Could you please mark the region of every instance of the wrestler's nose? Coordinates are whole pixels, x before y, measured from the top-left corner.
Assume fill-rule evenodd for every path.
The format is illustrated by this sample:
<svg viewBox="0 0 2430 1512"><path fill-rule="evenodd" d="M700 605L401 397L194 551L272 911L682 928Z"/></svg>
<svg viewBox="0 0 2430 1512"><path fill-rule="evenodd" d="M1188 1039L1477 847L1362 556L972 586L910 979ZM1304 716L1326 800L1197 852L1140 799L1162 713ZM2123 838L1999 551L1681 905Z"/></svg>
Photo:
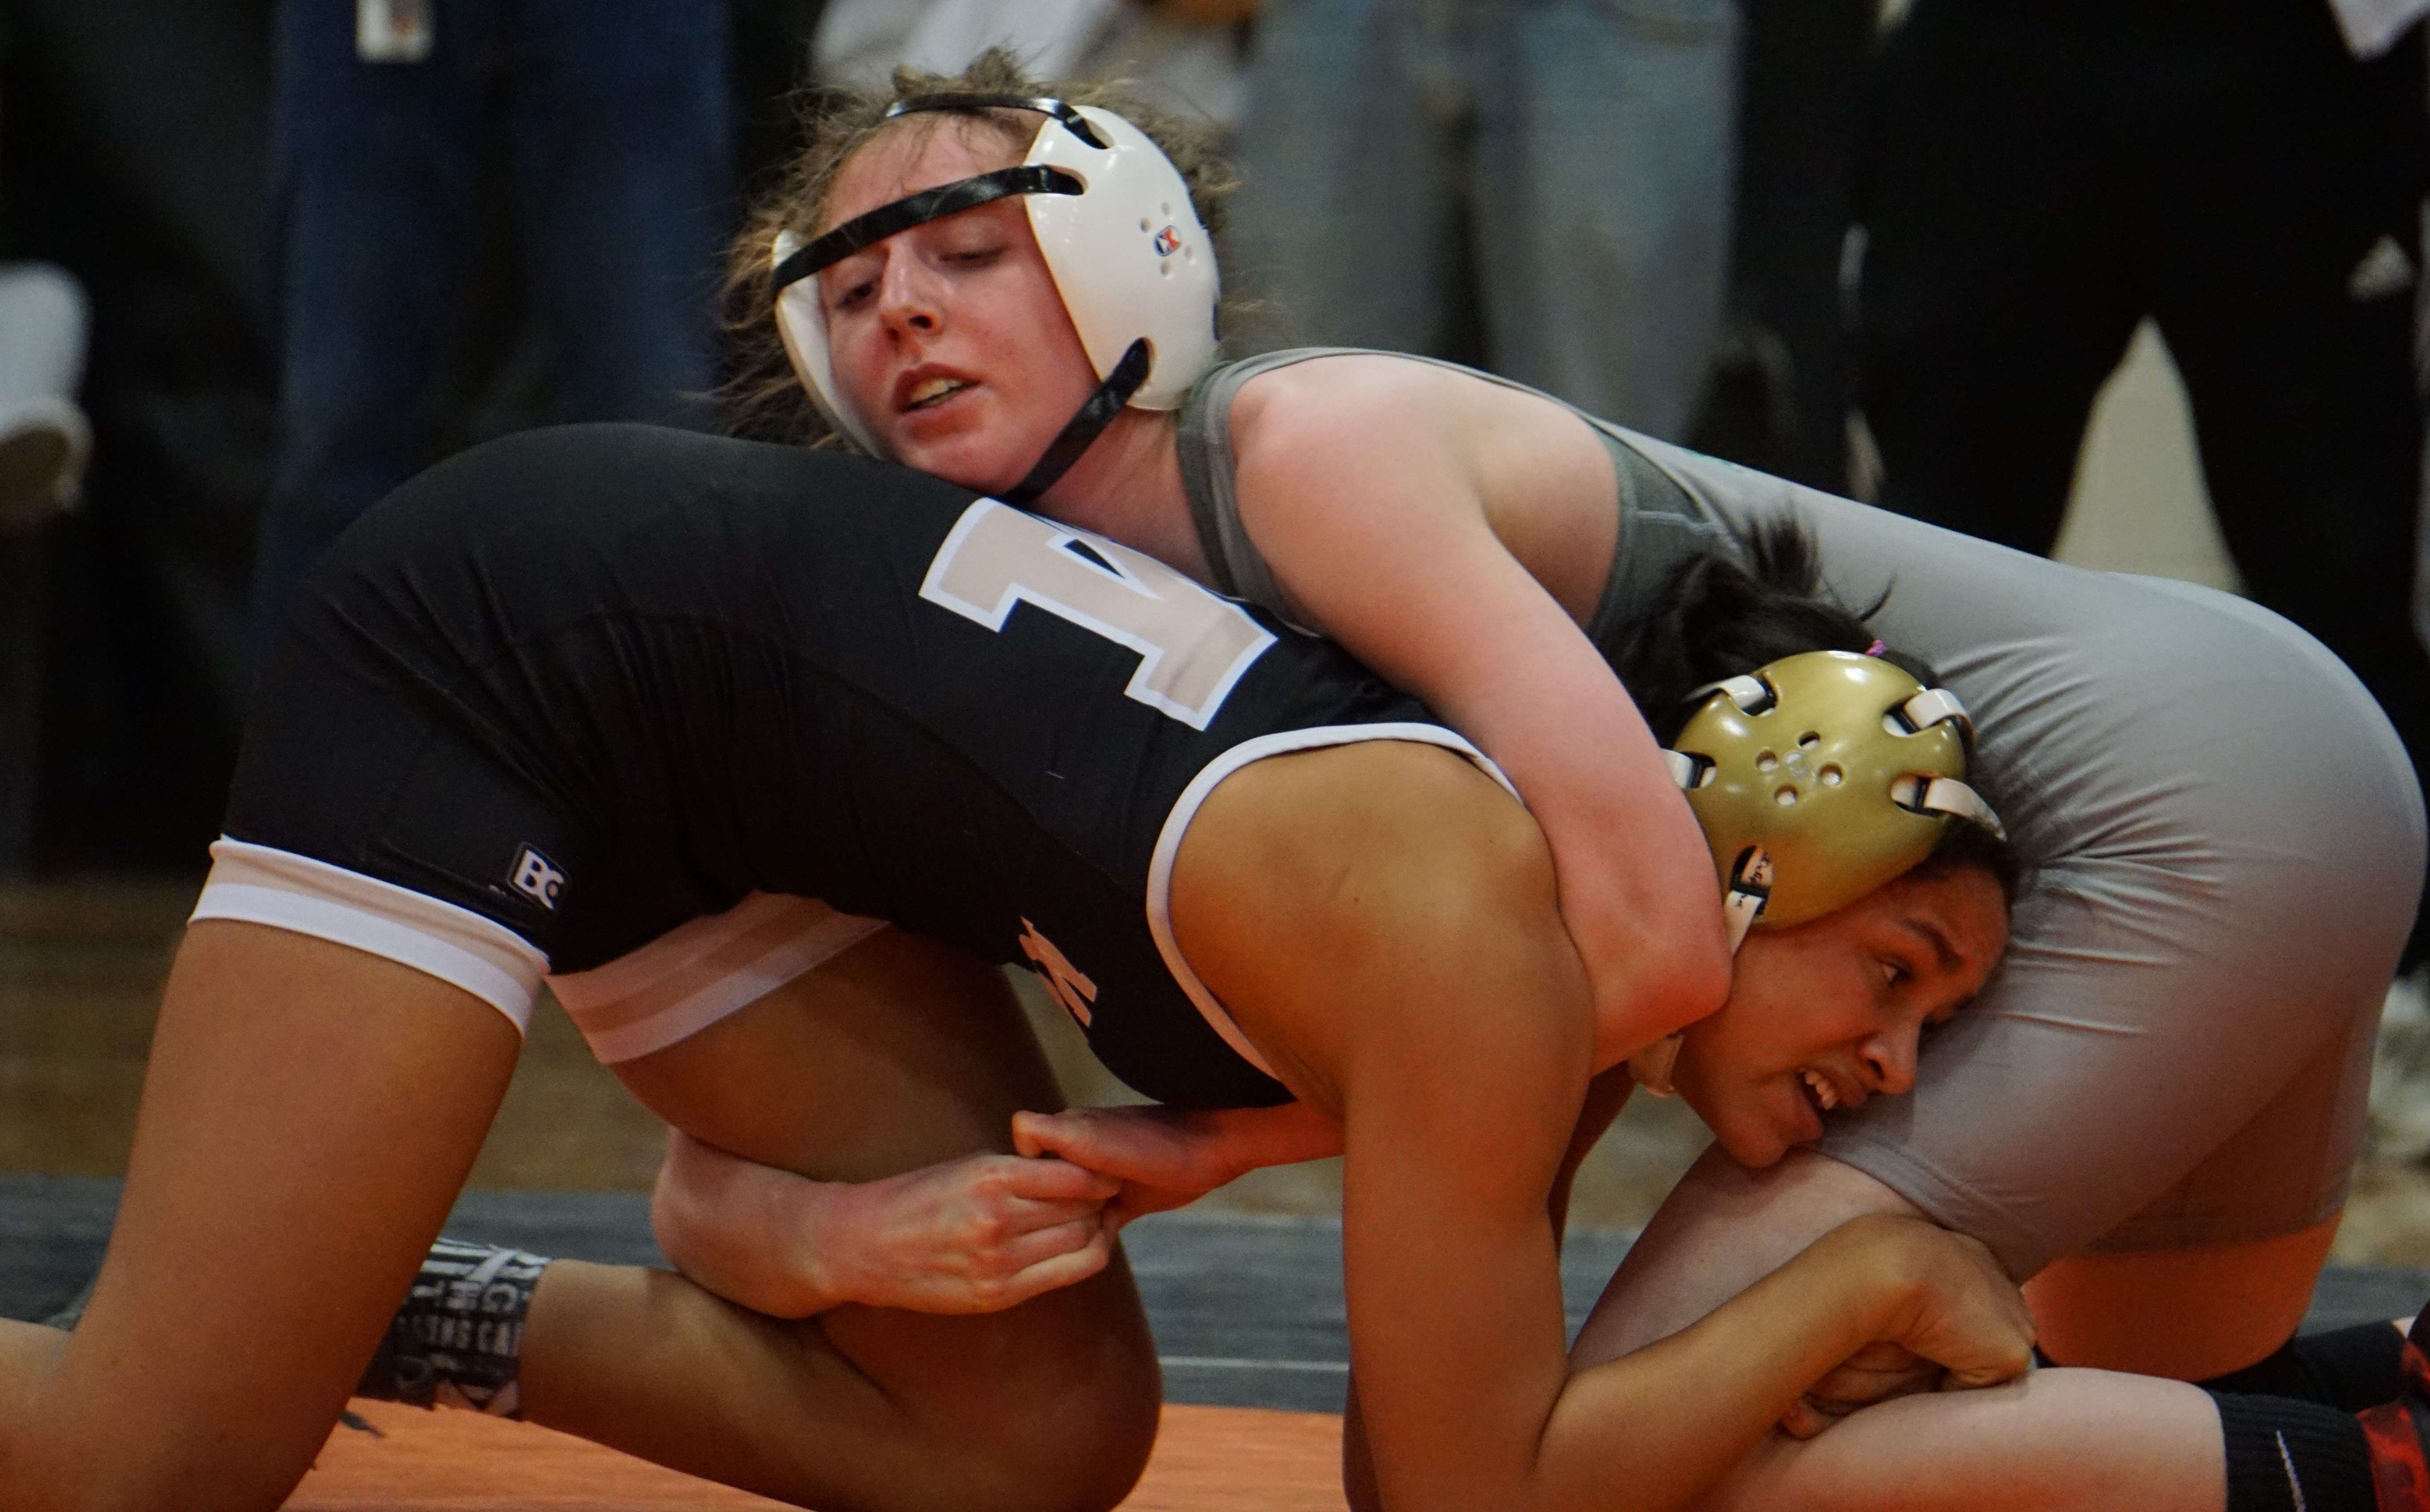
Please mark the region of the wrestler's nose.
<svg viewBox="0 0 2430 1512"><path fill-rule="evenodd" d="M1868 1037L1859 1048L1858 1058L1865 1069L1872 1091L1878 1095L1898 1096L1910 1091L1914 1084L1921 1026L1911 1022Z"/></svg>
<svg viewBox="0 0 2430 1512"><path fill-rule="evenodd" d="M935 274L916 257L897 256L890 258L879 280L877 300L879 317L891 330L932 334L941 327L941 303Z"/></svg>

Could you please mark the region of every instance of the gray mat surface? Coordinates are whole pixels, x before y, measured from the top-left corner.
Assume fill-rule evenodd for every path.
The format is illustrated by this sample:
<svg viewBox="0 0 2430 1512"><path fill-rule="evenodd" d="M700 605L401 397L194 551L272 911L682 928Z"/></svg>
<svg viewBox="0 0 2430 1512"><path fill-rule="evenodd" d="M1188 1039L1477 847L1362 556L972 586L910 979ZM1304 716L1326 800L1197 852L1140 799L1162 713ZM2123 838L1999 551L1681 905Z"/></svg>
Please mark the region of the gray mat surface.
<svg viewBox="0 0 2430 1512"><path fill-rule="evenodd" d="M1167 1397L1173 1402L1338 1411L1341 1404L1347 1356L1339 1223L1324 1221L1183 1214L1152 1217L1126 1230L1125 1242L1163 1357ZM117 1182L0 1174L0 1317L46 1318L74 1297L96 1269L117 1203ZM449 1233L515 1245L544 1254L616 1263L664 1264L649 1233L646 1197L625 1193L484 1191L466 1193L454 1209ZM2412 1313L2430 1296L2430 1271L2332 1267L2322 1278L2305 1327L2314 1330ZM1631 1240L1628 1233L1589 1230L1571 1235L1562 1262L1565 1301L1573 1330L1582 1321Z"/></svg>

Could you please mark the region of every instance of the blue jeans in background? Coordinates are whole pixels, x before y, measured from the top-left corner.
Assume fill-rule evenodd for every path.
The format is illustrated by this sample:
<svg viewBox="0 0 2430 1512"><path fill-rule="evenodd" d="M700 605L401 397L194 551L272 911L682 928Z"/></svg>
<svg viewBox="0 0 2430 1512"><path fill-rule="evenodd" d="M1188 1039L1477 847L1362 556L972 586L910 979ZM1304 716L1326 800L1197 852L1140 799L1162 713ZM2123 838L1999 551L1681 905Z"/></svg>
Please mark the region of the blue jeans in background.
<svg viewBox="0 0 2430 1512"><path fill-rule="evenodd" d="M337 536L374 501L432 461L458 312L481 242L484 171L503 158L511 188L525 302L555 352L559 419L700 422L715 380L714 295L735 193L728 12L724 0L430 0L433 47L419 62L369 62L356 55L357 6L349 0L281 0L276 18L275 258L281 385L279 453L257 545L251 635L255 666L270 647L291 590Z"/></svg>
<svg viewBox="0 0 2430 1512"><path fill-rule="evenodd" d="M1637 429L1675 440L1688 428L1719 324L1729 261L1739 42L1737 0L1270 0L1259 20L1240 141L1242 185L1230 240L1239 283L1277 304L1289 342L1377 347L1468 359Z"/></svg>

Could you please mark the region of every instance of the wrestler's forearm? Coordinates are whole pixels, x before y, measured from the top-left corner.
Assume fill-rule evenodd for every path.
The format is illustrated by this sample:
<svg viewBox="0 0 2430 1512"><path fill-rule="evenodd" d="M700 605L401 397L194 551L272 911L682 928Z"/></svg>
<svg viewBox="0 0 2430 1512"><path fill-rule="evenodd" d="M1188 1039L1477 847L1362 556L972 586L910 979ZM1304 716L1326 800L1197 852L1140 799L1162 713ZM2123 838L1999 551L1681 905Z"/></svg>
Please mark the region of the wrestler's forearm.
<svg viewBox="0 0 2430 1512"><path fill-rule="evenodd" d="M0 1468L22 1466L26 1450L14 1436L30 1433L41 1421L39 1407L45 1388L54 1376L70 1337L65 1332L27 1322L0 1319Z"/></svg>
<svg viewBox="0 0 2430 1512"><path fill-rule="evenodd" d="M653 1198L653 1223L663 1251L691 1280L729 1302L779 1318L804 1318L849 1304L940 1314L992 1313L1099 1272L1112 1254L1113 1236L1100 1213L1120 1184L1064 1161L979 1152L865 1182L824 1182L745 1159L677 1133Z"/></svg>
<svg viewBox="0 0 2430 1512"><path fill-rule="evenodd" d="M1304 1102L1261 1108L1178 1109L1152 1106L1076 1107L1051 1114L1024 1112L1015 1116L1012 1131L1016 1149L1028 1155L1055 1155L1123 1183L1123 1196L1118 1207L1123 1220L1186 1204L1255 1170L1340 1155L1343 1133L1338 1120Z"/></svg>
<svg viewBox="0 0 2430 1512"><path fill-rule="evenodd" d="M1809 1441L1774 1436L1756 1447L1705 1503L1701 1512L1765 1512L1781 1507L1872 1512L1938 1512L1953 1506L1974 1512L2221 1512L2225 1481L2219 1415L2208 1395L2184 1383L2092 1371L2045 1370L1995 1388L1906 1397L1862 1410Z"/></svg>
<svg viewBox="0 0 2430 1512"><path fill-rule="evenodd" d="M1693 1166L1638 1240L1573 1344L1573 1360L1581 1366L1617 1357L1685 1329L1789 1260L1822 1235L1854 1218L1877 1213L1922 1217L1913 1205L1870 1175L1811 1151L1794 1151L1776 1166L1756 1172L1739 1167L1714 1146Z"/></svg>
<svg viewBox="0 0 2430 1512"><path fill-rule="evenodd" d="M677 1132L674 1135L653 1195L652 1224L658 1245L677 1270L709 1291L752 1310L778 1317L807 1317L850 1301L825 1274L815 1246L801 1242L804 1235L817 1230L819 1212L839 1188L740 1158Z"/></svg>
<svg viewBox="0 0 2430 1512"><path fill-rule="evenodd" d="M1704 1493L1764 1441L1811 1384L1865 1343L1911 1333L1914 1319L1931 1312L1958 1324L1937 1332L1946 1339L1968 1338L1964 1356L1981 1370L2008 1343L2015 1346L2007 1370L2023 1368L2022 1313L2004 1344L1994 1307L1966 1295L1985 1280L1980 1273L1962 1277L1946 1263L1954 1254L1932 1230L1871 1222L1838 1231L1689 1328L1619 1359L1575 1371L1561 1393L1543 1436L1540 1463L1553 1506L1597 1505L1593 1487L1617 1472L1613 1446L1623 1441L1642 1506L1699 1506Z"/></svg>
<svg viewBox="0 0 2430 1512"><path fill-rule="evenodd" d="M1344 1144L1340 1122L1303 1103L1293 1102L1273 1107L1218 1110L1207 1116L1223 1164L1239 1174L1271 1166L1301 1163L1341 1155Z"/></svg>

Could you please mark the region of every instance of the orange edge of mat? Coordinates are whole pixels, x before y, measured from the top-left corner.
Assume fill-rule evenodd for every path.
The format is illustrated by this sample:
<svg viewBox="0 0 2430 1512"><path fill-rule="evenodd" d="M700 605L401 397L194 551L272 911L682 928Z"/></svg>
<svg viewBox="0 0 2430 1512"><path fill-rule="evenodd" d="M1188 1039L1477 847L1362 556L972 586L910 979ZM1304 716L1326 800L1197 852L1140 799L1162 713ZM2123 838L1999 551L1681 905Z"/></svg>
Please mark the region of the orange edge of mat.
<svg viewBox="0 0 2430 1512"><path fill-rule="evenodd" d="M580 1508L587 1512L729 1512L779 1508L782 1504L696 1479L548 1429L454 1411L425 1412L387 1404L358 1402L351 1406L380 1432L375 1435L340 1426L286 1506L288 1512L524 1512ZM1341 1420L1335 1415L1169 1404L1151 1462L1124 1512L1340 1512L1344 1505L1339 1480Z"/></svg>

